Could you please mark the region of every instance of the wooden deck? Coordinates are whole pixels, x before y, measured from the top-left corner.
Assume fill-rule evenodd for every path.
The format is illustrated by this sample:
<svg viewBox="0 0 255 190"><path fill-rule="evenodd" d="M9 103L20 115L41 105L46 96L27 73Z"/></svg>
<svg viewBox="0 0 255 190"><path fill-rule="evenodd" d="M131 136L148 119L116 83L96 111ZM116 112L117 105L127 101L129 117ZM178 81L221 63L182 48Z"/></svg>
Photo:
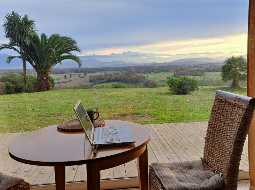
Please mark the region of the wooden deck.
<svg viewBox="0 0 255 190"><path fill-rule="evenodd" d="M151 140L149 144L149 163L156 162L173 162L199 159L202 155L205 135L207 124L206 122L194 122L192 123L166 124L156 125L145 125L151 130ZM18 176L23 178L31 184L33 185L54 183L54 170L50 167L41 167L22 164L11 159L8 154L8 145L18 134L0 134L0 171L14 176ZM113 178L132 177L137 176L136 161L131 162L126 164L112 169L106 170L101 172L101 178L104 179ZM83 181L86 177L85 166L75 166L66 168L66 181L69 182ZM240 169L248 171L248 166L247 143L246 143L244 152L242 157Z"/></svg>

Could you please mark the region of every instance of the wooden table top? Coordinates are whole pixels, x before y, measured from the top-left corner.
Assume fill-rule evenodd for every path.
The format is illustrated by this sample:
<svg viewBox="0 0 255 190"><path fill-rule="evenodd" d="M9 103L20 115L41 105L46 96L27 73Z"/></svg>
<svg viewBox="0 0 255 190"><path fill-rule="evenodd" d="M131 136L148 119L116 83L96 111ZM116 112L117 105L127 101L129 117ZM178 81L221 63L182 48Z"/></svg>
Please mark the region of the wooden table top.
<svg viewBox="0 0 255 190"><path fill-rule="evenodd" d="M40 129L31 133L25 134L18 137L13 141L9 147L9 153L12 158L20 162L34 165L49 166L53 166L62 165L67 166L84 164L97 160L97 161L119 157L126 156L136 150L148 143L150 138L148 129L144 127L133 124L129 122L122 121L116 120L106 121L106 126L118 126L129 127L133 132L136 141L134 146L130 146L110 148L103 148L99 149L97 155L93 157L91 146L89 142L84 133L65 133L57 131L57 126L52 126Z"/></svg>

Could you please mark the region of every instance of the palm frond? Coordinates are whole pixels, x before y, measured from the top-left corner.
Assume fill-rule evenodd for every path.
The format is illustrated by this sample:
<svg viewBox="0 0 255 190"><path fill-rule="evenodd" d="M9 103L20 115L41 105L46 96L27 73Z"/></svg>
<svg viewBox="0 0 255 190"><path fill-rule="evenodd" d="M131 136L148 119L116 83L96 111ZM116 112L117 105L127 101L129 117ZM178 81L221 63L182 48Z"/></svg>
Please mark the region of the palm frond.
<svg viewBox="0 0 255 190"><path fill-rule="evenodd" d="M10 44L1 44L0 46L0 50L7 49L13 50L14 51L19 54L21 54L20 50L16 47Z"/></svg>
<svg viewBox="0 0 255 190"><path fill-rule="evenodd" d="M6 61L7 63L11 63L12 60L18 58L18 59L22 59L22 57L20 56L8 56Z"/></svg>
<svg viewBox="0 0 255 190"><path fill-rule="evenodd" d="M64 60L72 60L77 63L78 63L79 66L81 66L81 61L79 57L71 54L69 55L63 55L61 56L59 61L60 63Z"/></svg>
<svg viewBox="0 0 255 190"><path fill-rule="evenodd" d="M11 40L9 41L16 44L14 45L17 45L21 47L29 42L29 38L30 34L35 32L35 28L34 21L29 19L27 15L24 15L23 17L17 13L13 11L11 13L6 15L5 20L3 25L5 33L5 36Z"/></svg>

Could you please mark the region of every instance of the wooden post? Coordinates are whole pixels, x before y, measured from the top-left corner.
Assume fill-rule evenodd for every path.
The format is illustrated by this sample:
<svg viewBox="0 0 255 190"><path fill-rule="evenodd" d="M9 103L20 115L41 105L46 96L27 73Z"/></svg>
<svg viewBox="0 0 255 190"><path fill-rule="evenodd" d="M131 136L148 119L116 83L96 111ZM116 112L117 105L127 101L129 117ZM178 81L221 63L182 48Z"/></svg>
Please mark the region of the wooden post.
<svg viewBox="0 0 255 190"><path fill-rule="evenodd" d="M248 32L248 48L247 55L248 67L247 88L247 92L248 96L250 96L255 97L255 0L249 0L249 11ZM255 190L255 121L254 116L252 122L249 132L248 139L249 164L250 185L250 190Z"/></svg>

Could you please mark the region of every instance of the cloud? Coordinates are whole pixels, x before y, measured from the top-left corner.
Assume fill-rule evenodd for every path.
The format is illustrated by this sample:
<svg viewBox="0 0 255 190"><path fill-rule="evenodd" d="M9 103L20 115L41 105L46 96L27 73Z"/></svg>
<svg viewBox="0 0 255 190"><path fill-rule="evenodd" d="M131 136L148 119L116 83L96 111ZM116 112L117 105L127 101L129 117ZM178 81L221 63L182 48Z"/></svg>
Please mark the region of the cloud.
<svg viewBox="0 0 255 190"><path fill-rule="evenodd" d="M91 54L100 55L123 54L127 52L137 52L141 54L152 55L160 61L168 61L181 58L196 57L221 58L225 58L230 56L245 55L247 51L247 33L242 33L238 34L218 37L204 38L199 38L187 40L165 41L149 44L137 46L129 46L125 47L113 48L99 49L94 51L88 52L82 52L82 55L93 55Z"/></svg>
<svg viewBox="0 0 255 190"><path fill-rule="evenodd" d="M123 54L127 52L136 52L148 59L153 60L166 61L179 58L198 57L223 58L234 55L246 55L246 42L248 1L238 0L231 1L231 7L228 0L156 0L117 0L106 0L102 1L96 0L76 0L75 2L70 0L46 0L42 3L32 0L5 0L0 2L0 43L6 43L2 26L4 16L13 9L21 14L28 14L30 18L35 19L38 32L43 32L47 34L59 33L73 37L78 43L82 50L82 55L89 55L96 54L100 55Z"/></svg>
<svg viewBox="0 0 255 190"><path fill-rule="evenodd" d="M28 14L31 18L35 20L39 32L44 32L48 34L57 33L70 36L77 40L82 49L86 50L98 48L104 48L117 47L121 45L134 44L132 45L148 44L164 40L171 40L195 38L203 36L212 36L225 35L234 33L245 32L247 25L247 2L242 0L235 0L231 1L231 7L228 0L170 0L138 0L107 0L103 1L97 0L76 0L75 2L71 0L45 0L41 3L33 0L4 0L0 2L0 18L4 18L4 16L13 9L21 14ZM0 38L3 36L0 26Z"/></svg>

